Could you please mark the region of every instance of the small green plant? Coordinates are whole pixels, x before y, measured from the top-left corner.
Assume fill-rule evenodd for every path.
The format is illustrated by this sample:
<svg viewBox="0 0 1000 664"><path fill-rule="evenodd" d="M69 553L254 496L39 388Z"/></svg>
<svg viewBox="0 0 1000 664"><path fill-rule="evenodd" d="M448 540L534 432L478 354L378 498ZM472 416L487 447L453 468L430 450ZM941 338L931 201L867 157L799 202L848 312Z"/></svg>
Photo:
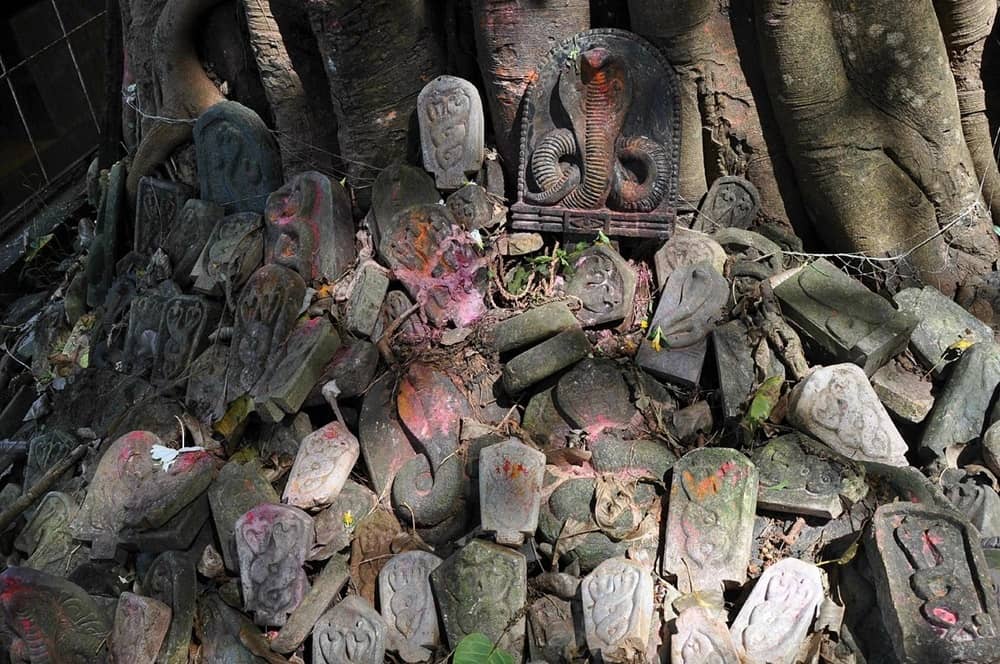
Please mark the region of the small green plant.
<svg viewBox="0 0 1000 664"><path fill-rule="evenodd" d="M498 647L485 635L481 633L472 633L462 639L455 650L452 659L452 664L514 664L513 656Z"/></svg>

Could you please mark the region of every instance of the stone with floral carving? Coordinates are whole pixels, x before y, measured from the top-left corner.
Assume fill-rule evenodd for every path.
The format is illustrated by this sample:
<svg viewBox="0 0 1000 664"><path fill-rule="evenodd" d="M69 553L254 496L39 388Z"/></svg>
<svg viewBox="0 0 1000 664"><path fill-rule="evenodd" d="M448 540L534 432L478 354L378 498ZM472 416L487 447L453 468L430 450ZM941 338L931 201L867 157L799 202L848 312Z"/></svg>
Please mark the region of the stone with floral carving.
<svg viewBox="0 0 1000 664"><path fill-rule="evenodd" d="M481 169L485 153L484 141L485 123L482 102L474 84L455 76L441 75L425 85L418 96L417 108L424 168L435 175L436 184L439 189L453 190L463 186L470 176Z"/></svg>
<svg viewBox="0 0 1000 664"><path fill-rule="evenodd" d="M566 293L580 300L580 309L575 314L585 328L620 321L631 314L637 281L636 272L622 256L608 244L600 243L582 252L573 263L566 285Z"/></svg>
<svg viewBox="0 0 1000 664"><path fill-rule="evenodd" d="M283 494L283 501L305 509L309 509L330 504L339 494L359 457L360 451L358 441L342 423L334 421L305 437L301 442Z"/></svg>
<svg viewBox="0 0 1000 664"><path fill-rule="evenodd" d="M443 561L438 557L425 551L410 551L393 556L379 573L379 596L382 616L388 626L388 649L397 652L406 662L422 662L431 655L430 649L440 643L437 613L430 583L430 574Z"/></svg>
<svg viewBox="0 0 1000 664"><path fill-rule="evenodd" d="M313 632L313 664L380 664L384 661L386 646L386 626L382 618L366 599L352 594L329 609L320 619Z"/></svg>
<svg viewBox="0 0 1000 664"><path fill-rule="evenodd" d="M651 572L637 562L623 558L618 557L605 560L583 580L580 588L587 643L591 652L599 652L604 662L633 662L640 654L645 652L650 633L654 607L653 582Z"/></svg>
<svg viewBox="0 0 1000 664"><path fill-rule="evenodd" d="M261 216L253 211L226 216L216 224L191 270L190 279L194 282L193 289L197 292L208 295L236 294L263 261L264 232Z"/></svg>
<svg viewBox="0 0 1000 664"><path fill-rule="evenodd" d="M119 597L115 615L114 625L110 640L112 660L117 664L149 664L154 662L170 627L172 612L171 608L162 602L152 598L125 592Z"/></svg>
<svg viewBox="0 0 1000 664"><path fill-rule="evenodd" d="M693 606L681 611L675 621L676 634L671 637L671 662L675 664L740 664L740 660L725 622L715 613L705 608Z"/></svg>
<svg viewBox="0 0 1000 664"><path fill-rule="evenodd" d="M41 499L30 518L13 543L17 549L29 556L21 565L56 576L65 577L88 558L88 548L73 539L69 526L79 508L69 495L58 492L49 492Z"/></svg>
<svg viewBox="0 0 1000 664"><path fill-rule="evenodd" d="M149 256L158 248L163 246L169 233L177 223L186 202L191 196L190 188L180 183L145 176L139 179L135 215L133 250Z"/></svg>
<svg viewBox="0 0 1000 664"><path fill-rule="evenodd" d="M720 274L724 274L727 255L722 246L707 234L685 228L677 227L670 239L666 241L656 253L654 259L657 281L661 288L664 287L669 277L675 270L705 262L709 263Z"/></svg>
<svg viewBox="0 0 1000 664"><path fill-rule="evenodd" d="M700 231L711 231L721 228L747 229L753 224L760 207L760 195L753 183L740 176L721 176L714 181L699 208L695 228Z"/></svg>
<svg viewBox="0 0 1000 664"><path fill-rule="evenodd" d="M543 477L546 463L544 454L515 439L510 439L504 442L484 448L479 455L479 479L480 517L483 530L494 532L497 543L518 547L523 543L525 535L531 536L537 527Z"/></svg>

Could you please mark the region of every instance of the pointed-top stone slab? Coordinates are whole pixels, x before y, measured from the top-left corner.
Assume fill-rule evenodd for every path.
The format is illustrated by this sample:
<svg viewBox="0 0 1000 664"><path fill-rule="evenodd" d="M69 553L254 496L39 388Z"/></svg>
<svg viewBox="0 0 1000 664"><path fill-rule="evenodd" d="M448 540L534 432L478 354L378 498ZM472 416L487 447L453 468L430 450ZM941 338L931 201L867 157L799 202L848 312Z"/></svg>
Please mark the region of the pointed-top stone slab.
<svg viewBox="0 0 1000 664"><path fill-rule="evenodd" d="M583 580L580 590L581 594L587 643L592 652L599 652L604 662L632 662L640 654L645 652L650 633L654 607L653 582L650 572L637 562L618 557L605 560Z"/></svg>
<svg viewBox="0 0 1000 664"><path fill-rule="evenodd" d="M585 328L622 320L631 313L637 282L636 272L614 248L606 244L598 244L583 251L573 263L571 275L566 282L566 293L579 299L581 305L577 317Z"/></svg>
<svg viewBox="0 0 1000 664"><path fill-rule="evenodd" d="M417 105L424 168L435 175L436 184L440 189L453 190L462 186L468 180L468 175L479 171L482 166L485 151L484 144L485 122L482 104L478 91L472 83L458 77L442 75L425 85L418 96Z"/></svg>
<svg viewBox="0 0 1000 664"><path fill-rule="evenodd" d="M755 186L744 177L727 175L718 178L714 181L699 208L698 216L695 226L698 231L710 231L722 228L730 228L747 229L753 224L760 206L760 196Z"/></svg>
<svg viewBox="0 0 1000 664"><path fill-rule="evenodd" d="M351 595L328 610L320 619L313 632L313 664L380 664L384 661L386 645L386 626L382 618L374 609L368 601L356 595Z"/></svg>
<svg viewBox="0 0 1000 664"><path fill-rule="evenodd" d="M328 505L339 495L360 454L358 441L342 423L334 421L305 437L301 443L290 473L283 495L284 501L305 509Z"/></svg>
<svg viewBox="0 0 1000 664"><path fill-rule="evenodd" d="M664 287L669 277L675 270L705 262L709 263L720 274L724 273L727 256L725 250L710 236L704 233L683 228L678 226L672 235L655 254L654 259L657 281L660 287Z"/></svg>
<svg viewBox="0 0 1000 664"><path fill-rule="evenodd" d="M180 183L145 176L139 179L135 216L134 250L147 256L163 245L168 233L177 222L184 204L191 195L190 188Z"/></svg>
<svg viewBox="0 0 1000 664"><path fill-rule="evenodd" d="M740 660L725 622L708 609L694 606L685 609L677 616L675 624L677 633L671 637L671 664L740 664Z"/></svg>
<svg viewBox="0 0 1000 664"><path fill-rule="evenodd" d="M406 662L418 662L426 660L431 654L427 648L438 645L440 638L437 613L430 583L430 573L442 563L441 558L424 551L410 551L394 555L379 572L379 594L382 616L388 626L389 649L398 652Z"/></svg>
<svg viewBox="0 0 1000 664"><path fill-rule="evenodd" d="M119 598L116 610L113 630L110 638L112 661L116 664L149 664L154 662L170 627L172 611L169 606L155 599L138 595L125 591Z"/></svg>
<svg viewBox="0 0 1000 664"><path fill-rule="evenodd" d="M495 532L496 541L501 544L519 546L523 543L525 535L532 535L537 528L543 478L545 467L545 455L513 438L504 442L481 449L479 460L479 482L481 523L483 530Z"/></svg>

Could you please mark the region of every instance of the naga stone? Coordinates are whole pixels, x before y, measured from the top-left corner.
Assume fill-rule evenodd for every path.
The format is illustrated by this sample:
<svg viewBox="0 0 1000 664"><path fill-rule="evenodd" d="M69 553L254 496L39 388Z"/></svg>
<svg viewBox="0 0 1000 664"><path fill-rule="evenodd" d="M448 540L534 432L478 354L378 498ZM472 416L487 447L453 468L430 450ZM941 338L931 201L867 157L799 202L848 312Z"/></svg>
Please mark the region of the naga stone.
<svg viewBox="0 0 1000 664"><path fill-rule="evenodd" d="M31 438L28 449L24 477L24 487L31 487L51 468L68 456L77 445L76 437L60 429L51 429Z"/></svg>
<svg viewBox="0 0 1000 664"><path fill-rule="evenodd" d="M198 588L194 562L187 554L176 551L169 551L159 555L150 566L145 575L143 585L149 596L171 607L172 614L169 631L156 659L157 664L187 664L196 607L196 599Z"/></svg>
<svg viewBox="0 0 1000 664"><path fill-rule="evenodd" d="M662 565L663 573L677 576L677 587L682 593L719 589L721 585L745 583L753 538L753 528L758 489L758 473L753 463L738 451L725 448L700 448L687 453L675 463L669 498L669 505Z"/></svg>
<svg viewBox="0 0 1000 664"><path fill-rule="evenodd" d="M1000 648L1000 609L990 583L988 568L975 529L957 514L923 505L900 502L880 506L875 513L870 530L869 540L864 547L874 578L878 603L897 658L902 664L913 664L926 662L993 661Z"/></svg>
<svg viewBox="0 0 1000 664"><path fill-rule="evenodd" d="M290 615L287 621L278 634L270 643L270 648L276 652L291 653L298 649L306 640L316 624L349 580L349 570L345 561L338 557L328 562L321 573L316 577L313 584L299 605Z"/></svg>
<svg viewBox="0 0 1000 664"><path fill-rule="evenodd" d="M676 634L671 636L671 664L740 664L740 660L725 622L708 609L695 606L681 610L675 621Z"/></svg>
<svg viewBox="0 0 1000 664"><path fill-rule="evenodd" d="M154 662L166 637L171 623L172 611L170 607L159 600L134 594L129 592L124 592L119 597L115 614L114 626L110 638L110 648L112 660L116 664L150 664Z"/></svg>
<svg viewBox="0 0 1000 664"><path fill-rule="evenodd" d="M472 633L481 633L508 653L521 653L525 636L525 621L523 614L527 599L527 564L524 555L502 546L478 540L473 540L446 560L431 573L431 583L449 646L454 649L463 638Z"/></svg>
<svg viewBox="0 0 1000 664"><path fill-rule="evenodd" d="M487 260L478 253L473 240L456 222L447 208L441 205L419 205L402 210L393 219L393 232L382 239L381 252L395 275L415 300L422 305L429 320L437 327L443 327L450 321L460 327L467 326L482 316L486 310L483 292L487 279Z"/></svg>
<svg viewBox="0 0 1000 664"><path fill-rule="evenodd" d="M709 231L721 228L730 228L747 229L753 224L760 207L760 196L755 186L745 178L737 176L722 176L714 181L700 206L694 228L699 231Z"/></svg>
<svg viewBox="0 0 1000 664"><path fill-rule="evenodd" d="M424 551L410 551L394 555L380 571L378 579L381 614L388 627L388 649L397 652L405 662L423 662L432 655L429 649L438 645L440 641L438 619L430 582L430 575L442 562L441 558Z"/></svg>
<svg viewBox="0 0 1000 664"><path fill-rule="evenodd" d="M398 521L391 513L383 509L376 509L369 514L361 516L356 523L350 558L352 580L359 594L374 604L377 591L377 579L381 570L393 554L393 541L402 531Z"/></svg>
<svg viewBox="0 0 1000 664"><path fill-rule="evenodd" d="M306 288L301 275L287 268L272 263L261 267L252 276L241 294L236 308L233 341L230 348L226 378L227 384L226 402L231 402L244 394L250 393L263 375L272 359L272 353L276 354L294 327L298 313L304 301Z"/></svg>
<svg viewBox="0 0 1000 664"><path fill-rule="evenodd" d="M379 313L387 294L389 286L389 276L383 268L373 261L366 261L360 266L352 286L346 309L345 324L348 330L353 334L364 337L370 337L375 328Z"/></svg>
<svg viewBox="0 0 1000 664"><path fill-rule="evenodd" d="M796 427L820 440L834 450L851 459L875 462L897 466L906 466L907 445L893 423L861 368L854 364L845 363L816 369L796 386L789 397L789 419Z"/></svg>
<svg viewBox="0 0 1000 664"><path fill-rule="evenodd" d="M922 288L906 288L892 297L900 310L916 318L919 322L910 337L910 344L921 362L938 376L951 360L944 358L945 352L951 345L961 340L973 343L994 342L993 330L932 285Z"/></svg>
<svg viewBox="0 0 1000 664"><path fill-rule="evenodd" d="M394 322L405 314L406 316L394 331L392 337L389 341L416 344L427 339L431 332L429 327L421 321L419 316L406 314L413 307L414 303L402 290L390 290L386 295L370 338L375 341L380 340L388 329Z"/></svg>
<svg viewBox="0 0 1000 664"><path fill-rule="evenodd" d="M987 418L994 393L1000 382L1000 345L991 342L976 344L967 350L955 365L943 389L938 395L925 427L920 443L921 452L927 456L942 457L949 448L960 448L980 437L987 423Z"/></svg>
<svg viewBox="0 0 1000 664"><path fill-rule="evenodd" d="M195 291L208 295L235 294L261 264L263 256L264 236L261 216L257 213L245 212L224 217L215 226L192 269L190 275Z"/></svg>
<svg viewBox="0 0 1000 664"><path fill-rule="evenodd" d="M470 183L462 186L446 199L446 205L459 225L468 230L474 230L491 226L494 216L494 206L486 190L477 184Z"/></svg>
<svg viewBox="0 0 1000 664"><path fill-rule="evenodd" d="M201 648L202 662L219 662L225 664L262 664L262 659L252 654L242 643L241 632L246 633L257 628L241 613L232 608L216 593L207 593L199 596L197 605L198 619L194 624Z"/></svg>
<svg viewBox="0 0 1000 664"><path fill-rule="evenodd" d="M976 527L983 538L1000 538L1000 496L994 488L987 473L973 474L961 469L948 468L943 471L940 480L942 492L955 506L958 511L967 517L972 524Z"/></svg>
<svg viewBox="0 0 1000 664"><path fill-rule="evenodd" d="M262 473L259 463L254 461L243 464L236 461L229 461L222 469L210 488L208 493L215 530L219 539L221 552L227 568L236 572L239 568L235 539L235 525L239 518L249 510L261 504L275 504L279 502L279 497Z"/></svg>
<svg viewBox="0 0 1000 664"><path fill-rule="evenodd" d="M14 639L11 645L11 662L21 661L42 664L102 664L107 661L106 641L111 630L106 614L82 588L67 580L32 569L11 566L0 573L0 604L6 628Z"/></svg>
<svg viewBox="0 0 1000 664"><path fill-rule="evenodd" d="M119 161L111 167L106 188L102 196L97 215L95 234L88 251L86 271L87 292L86 300L88 307L95 308L103 304L114 278L115 262L118 228L125 206L125 187L126 175L124 162Z"/></svg>
<svg viewBox="0 0 1000 664"><path fill-rule="evenodd" d="M354 227L349 198L342 185L321 173L310 171L298 174L268 197L265 212L267 243L264 260L268 263L276 263L295 270L307 281L333 281L342 275L355 260Z"/></svg>
<svg viewBox="0 0 1000 664"><path fill-rule="evenodd" d="M295 327L278 350L271 355L271 363L251 393L257 409L265 420L280 421L287 414L293 414L299 411L330 361L340 346L341 340L330 321L324 317L305 320Z"/></svg>
<svg viewBox="0 0 1000 664"><path fill-rule="evenodd" d="M740 418L744 410L743 406L749 399L758 383L757 375L758 369L754 348L747 325L741 320L737 319L716 327L712 332L712 339L714 348L723 416L728 421L734 421ZM784 365L771 353L767 351L766 356L770 358L764 378L776 376L784 378ZM769 348L766 341L761 341L765 349Z"/></svg>
<svg viewBox="0 0 1000 664"><path fill-rule="evenodd" d="M497 352L502 353L524 347L544 340L558 333L578 326L578 322L565 302L551 302L499 322L493 327L493 347Z"/></svg>
<svg viewBox="0 0 1000 664"><path fill-rule="evenodd" d="M601 231L610 236L668 238L673 228L678 172L680 105L674 69L654 47L632 34L620 30L601 29L582 32L556 46L537 67L537 71L524 96L517 202L512 208L514 229L590 234Z"/></svg>
<svg viewBox="0 0 1000 664"><path fill-rule="evenodd" d="M775 510L782 512L830 518L836 518L843 512L845 501L849 506L864 498L868 490L863 466L802 434L790 433L771 440L754 451L753 457L759 476L758 508Z"/></svg>
<svg viewBox="0 0 1000 664"><path fill-rule="evenodd" d="M391 372L387 372L374 382L365 394L359 417L358 434L361 451L372 487L377 495L383 495L392 485L397 474L416 454L412 444L399 423L394 392L396 384L395 378Z"/></svg>
<svg viewBox="0 0 1000 664"><path fill-rule="evenodd" d="M350 595L324 613L319 620L313 632L312 648L313 652L312 664L382 664L385 656L387 632L385 622L366 599L355 595Z"/></svg>
<svg viewBox="0 0 1000 664"><path fill-rule="evenodd" d="M353 539L357 521L375 510L379 498L367 487L348 479L342 490L329 506L314 516L314 525L316 533L316 548L310 553L309 560L323 560L350 546Z"/></svg>
<svg viewBox="0 0 1000 664"><path fill-rule="evenodd" d="M338 496L359 457L360 451L358 441L342 423L335 421L306 436L301 442L282 497L284 502L306 509L328 505Z"/></svg>
<svg viewBox="0 0 1000 664"><path fill-rule="evenodd" d="M481 449L479 460L479 492L482 530L494 532L497 543L517 547L523 543L525 535L532 536L537 527L541 495L541 489L545 466L545 455L515 439L510 440Z"/></svg>
<svg viewBox="0 0 1000 664"><path fill-rule="evenodd" d="M785 558L767 568L758 580L733 623L730 632L739 653L747 661L780 664L796 664L798 652L824 600L824 574L815 565L793 558Z"/></svg>
<svg viewBox="0 0 1000 664"><path fill-rule="evenodd" d="M377 347L367 340L346 338L341 346L333 356L309 394L305 403L306 407L327 404L322 392L323 387L330 382L335 383L338 391L338 398L353 398L365 394L372 383L380 357Z"/></svg>
<svg viewBox="0 0 1000 664"><path fill-rule="evenodd" d="M119 542L125 549L136 550L146 553L159 553L172 550L187 550L192 544L211 514L207 495L203 493L164 523L156 528L144 528L124 527L119 534Z"/></svg>
<svg viewBox="0 0 1000 664"><path fill-rule="evenodd" d="M893 360L874 373L870 380L877 395L889 412L901 419L917 424L924 421L934 405L934 397L932 393L933 382L920 375L903 369L898 361Z"/></svg>
<svg viewBox="0 0 1000 664"><path fill-rule="evenodd" d="M277 144L267 127L257 113L235 101L224 100L209 108L197 120L193 131L201 198L224 206L227 212L263 212L268 195L282 185L281 160Z"/></svg>
<svg viewBox="0 0 1000 664"><path fill-rule="evenodd" d="M189 411L204 423L208 424L219 421L225 415L225 396L226 366L230 348L219 343L212 343L190 365L184 401Z"/></svg>
<svg viewBox="0 0 1000 664"><path fill-rule="evenodd" d="M653 579L649 571L637 562L616 556L603 562L583 580L580 588L587 644L591 652L599 652L603 662L634 662L638 655L645 652L650 633L654 607Z"/></svg>
<svg viewBox="0 0 1000 664"><path fill-rule="evenodd" d="M567 279L566 294L579 299L581 306L576 315L584 327L592 327L621 320L631 314L637 281L636 273L624 258L613 248L606 244L597 244L581 253L573 263L571 276Z"/></svg>
<svg viewBox="0 0 1000 664"><path fill-rule="evenodd" d="M707 350L707 337L721 317L729 295L729 284L710 264L702 263L675 270L668 279L649 327L650 333L642 342L636 356L638 366L655 377L684 386L696 386L699 382Z"/></svg>
<svg viewBox="0 0 1000 664"><path fill-rule="evenodd" d="M154 290L150 290L132 299L129 310L129 319L123 351L123 361L129 372L135 375L146 375L154 366L160 363L160 350L162 346L160 339L160 331L164 314L168 301L181 293L176 285L169 281L163 283Z"/></svg>
<svg viewBox="0 0 1000 664"><path fill-rule="evenodd" d="M189 368L208 342L208 336L219 319L220 311L218 306L206 298L193 295L178 295L167 301L160 322L158 337L159 350L153 373L155 379L166 382L180 380L186 377Z"/></svg>
<svg viewBox="0 0 1000 664"><path fill-rule="evenodd" d="M476 173L481 169L485 154L484 138L485 132L485 122L482 104L478 91L471 82L454 76L442 75L429 82L418 95L417 108L424 169L434 174L437 187L443 190L452 190L460 188L468 181L468 175Z"/></svg>
<svg viewBox="0 0 1000 664"><path fill-rule="evenodd" d="M49 492L41 499L31 517L15 539L13 546L29 556L21 565L55 576L65 577L80 565L86 563L88 556L88 550L73 539L69 526L78 511L78 507L69 495L57 492Z"/></svg>
<svg viewBox="0 0 1000 664"><path fill-rule="evenodd" d="M434 205L440 200L440 195L435 186L434 180L423 170L409 165L396 163L389 166L376 177L372 190L372 211L373 223L370 224L376 246L380 247L383 240L395 232L397 221L404 218L395 216L407 208L417 205Z"/></svg>
<svg viewBox="0 0 1000 664"><path fill-rule="evenodd" d="M580 327L573 327L561 332L515 357L503 366L502 379L504 390L511 395L518 394L533 385L567 368L587 356L592 350L591 344Z"/></svg>
<svg viewBox="0 0 1000 664"><path fill-rule="evenodd" d="M135 215L133 250L142 254L149 255L165 244L166 237L178 221L182 208L191 195L191 189L183 184L145 176L139 179Z"/></svg>
<svg viewBox="0 0 1000 664"><path fill-rule="evenodd" d="M557 409L575 429L584 430L590 436L596 436L608 429L622 429L627 427L637 412L631 401L630 391L621 368L612 360L587 358L581 361L559 378L553 395Z"/></svg>
<svg viewBox="0 0 1000 664"><path fill-rule="evenodd" d="M126 526L134 528L158 528L201 494L211 483L216 468L212 455L204 451L182 452L167 469L152 457L153 446L163 446L159 437L149 431L133 431L116 440L101 457L83 504L70 527L75 538L92 542L91 558L108 559L115 556L120 530Z"/></svg>
<svg viewBox="0 0 1000 664"><path fill-rule="evenodd" d="M774 292L781 304L783 314L807 336L840 362L850 362L862 367L866 375L870 375L903 350L919 320L913 316L895 309L892 304L840 270L825 259L821 258L801 268L774 288Z"/></svg>
<svg viewBox="0 0 1000 664"><path fill-rule="evenodd" d="M722 246L707 234L680 227L677 227L670 239L666 241L654 256L654 261L658 286L662 288L666 285L668 278L675 270L707 262L720 274L724 273L727 257L726 253Z"/></svg>
<svg viewBox="0 0 1000 664"><path fill-rule="evenodd" d="M171 261L173 268L173 280L185 287L190 284L192 271L195 267L204 248L216 227L223 220L224 212L223 207L211 202L198 199L189 199L184 203L177 221L167 234L163 247Z"/></svg>
<svg viewBox="0 0 1000 664"><path fill-rule="evenodd" d="M259 625L284 625L288 616L299 604L310 587L302 566L314 543L314 532L311 518L300 509L287 505L261 504L251 509L238 519L235 526L235 535L245 610L254 612L255 622Z"/></svg>

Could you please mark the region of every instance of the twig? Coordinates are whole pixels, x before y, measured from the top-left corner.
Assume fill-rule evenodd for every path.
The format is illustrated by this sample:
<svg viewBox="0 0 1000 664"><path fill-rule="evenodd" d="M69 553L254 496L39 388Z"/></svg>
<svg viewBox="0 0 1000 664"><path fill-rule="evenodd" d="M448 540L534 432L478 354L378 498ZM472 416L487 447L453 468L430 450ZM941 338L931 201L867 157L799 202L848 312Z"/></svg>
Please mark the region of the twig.
<svg viewBox="0 0 1000 664"><path fill-rule="evenodd" d="M56 482L60 477L77 463L86 453L89 446L86 442L77 447L66 457L48 471L37 481L19 498L0 514L0 532L2 532Z"/></svg>
<svg viewBox="0 0 1000 664"><path fill-rule="evenodd" d="M391 367L397 364L396 359L389 345L391 339L401 325L414 313L420 308L420 303L415 303L394 320L390 323L376 343L376 346L383 358Z"/></svg>

